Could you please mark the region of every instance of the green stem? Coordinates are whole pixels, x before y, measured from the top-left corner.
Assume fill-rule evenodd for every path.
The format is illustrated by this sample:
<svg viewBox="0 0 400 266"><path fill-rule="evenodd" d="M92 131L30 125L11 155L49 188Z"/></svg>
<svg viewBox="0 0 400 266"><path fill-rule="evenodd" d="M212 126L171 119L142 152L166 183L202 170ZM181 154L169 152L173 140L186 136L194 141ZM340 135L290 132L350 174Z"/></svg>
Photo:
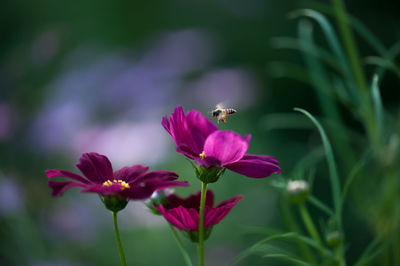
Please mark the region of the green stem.
<svg viewBox="0 0 400 266"><path fill-rule="evenodd" d="M358 51L356 44L349 22L349 18L344 4L342 0L332 0L334 11L337 21L339 29L346 51L356 83L362 99L362 101L365 105L361 107L364 108L363 114L364 125L369 136L371 142L376 149L379 144L379 135L376 134L375 128L376 124L373 118L373 113L371 99L368 91L368 87L367 83L361 64Z"/></svg>
<svg viewBox="0 0 400 266"><path fill-rule="evenodd" d="M199 233L198 252L198 265L200 266L204 266L204 214L206 198L207 184L207 183L202 182L201 193L200 206L199 213L200 217L199 218Z"/></svg>
<svg viewBox="0 0 400 266"><path fill-rule="evenodd" d="M177 243L181 252L183 256L187 266L192 266L192 263L190 258L187 252L184 247L183 243L176 230L170 223L169 225Z"/></svg>
<svg viewBox="0 0 400 266"><path fill-rule="evenodd" d="M339 245L336 249L335 251L336 257L337 260L339 264L337 265L341 266L345 266L346 264L344 258L344 254L343 245Z"/></svg>
<svg viewBox="0 0 400 266"><path fill-rule="evenodd" d="M323 248L323 245L321 239L317 230L312 220L306 207L305 208L305 204L300 204L299 207L300 212L301 216L306 228L310 235L312 237L319 247L319 248Z"/></svg>
<svg viewBox="0 0 400 266"><path fill-rule="evenodd" d="M283 219L290 230L290 231L295 232L301 232L290 209L287 201L281 200L280 207L281 207L281 211L283 215ZM298 240L296 241L299 246L301 250L301 254L303 254L305 259L311 263L311 265L318 265L317 261L309 246L304 243L304 242Z"/></svg>
<svg viewBox="0 0 400 266"><path fill-rule="evenodd" d="M120 237L117 220L117 212L112 212L113 216L114 226L115 233L119 251L121 262L121 263L123 266L127 266L126 260L123 249Z"/></svg>
<svg viewBox="0 0 400 266"><path fill-rule="evenodd" d="M355 79L358 85L358 88L364 95L368 93L368 88L367 84L361 65L358 52L354 38L353 34L349 25L349 20L345 6L342 0L332 0L335 14L344 45L351 65L352 71L355 77Z"/></svg>

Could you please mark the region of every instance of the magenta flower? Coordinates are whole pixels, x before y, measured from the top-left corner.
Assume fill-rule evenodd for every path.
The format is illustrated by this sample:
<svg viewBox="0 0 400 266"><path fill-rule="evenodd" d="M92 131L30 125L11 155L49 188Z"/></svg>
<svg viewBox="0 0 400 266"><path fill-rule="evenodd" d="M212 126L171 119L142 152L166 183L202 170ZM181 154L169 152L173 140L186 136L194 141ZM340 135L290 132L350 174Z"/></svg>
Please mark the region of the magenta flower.
<svg viewBox="0 0 400 266"><path fill-rule="evenodd" d="M195 110L190 111L185 115L181 106L178 106L170 116L170 119L164 116L161 123L171 136L177 147L177 151L194 160L200 165L207 168L214 167L228 169L248 177L259 178L266 177L274 173L280 173L279 162L274 157L266 155L256 155L246 154L249 144L251 136L249 135L243 137L232 131L219 131L216 126L199 112Z"/></svg>
<svg viewBox="0 0 400 266"><path fill-rule="evenodd" d="M168 222L179 229L187 232L190 238L196 243L198 239L199 215L200 199L201 195L200 192L191 195L186 198L182 198L174 194L170 195L165 198L165 203L158 206L154 206L156 210L160 211L161 213ZM208 237L213 226L221 221L230 211L243 197L238 194L230 199L221 202L215 207L213 207L214 203L214 194L211 190L207 190L204 217L204 223L206 238Z"/></svg>
<svg viewBox="0 0 400 266"><path fill-rule="evenodd" d="M53 189L52 196L60 196L67 190L74 187L78 187L82 188L81 192L97 193L110 200L114 198L121 199L142 200L150 197L154 191L174 186L188 186L187 181L175 181L179 177L176 173L164 170L160 170L148 172L149 167L137 164L114 171L110 162L106 156L91 152L93 153L86 153L82 155L79 162L76 166L82 172L83 176L64 170L53 169L45 171L48 178L61 177L66 177L75 181L55 181L49 180L47 184Z"/></svg>

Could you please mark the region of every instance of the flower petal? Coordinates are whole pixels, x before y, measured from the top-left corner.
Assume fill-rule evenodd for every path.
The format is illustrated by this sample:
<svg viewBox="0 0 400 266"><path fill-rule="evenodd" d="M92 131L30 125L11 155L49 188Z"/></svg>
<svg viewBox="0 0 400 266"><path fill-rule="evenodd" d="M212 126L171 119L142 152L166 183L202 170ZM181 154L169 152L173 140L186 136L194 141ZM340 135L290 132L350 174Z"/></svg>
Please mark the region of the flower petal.
<svg viewBox="0 0 400 266"><path fill-rule="evenodd" d="M222 166L239 161L245 154L248 148L250 137L250 135L243 137L232 131L216 131L207 137L205 142L204 149L205 154L206 158L209 157L213 157L219 160Z"/></svg>
<svg viewBox="0 0 400 266"><path fill-rule="evenodd" d="M206 139L212 132L217 131L217 127L215 125L199 112L195 110L189 111L185 117L185 115L182 106L178 106L170 116L170 118L168 121L167 117L163 117L162 121L162 125L171 136L177 146L177 151L192 159L196 158L203 150L204 143Z"/></svg>
<svg viewBox="0 0 400 266"><path fill-rule="evenodd" d="M144 174L135 179L131 180L129 184L136 184L153 180L157 180L161 181L168 180L175 180L179 177L177 173L171 171L163 170L156 170Z"/></svg>
<svg viewBox="0 0 400 266"><path fill-rule="evenodd" d="M188 209L192 208L196 210L199 210L201 194L201 190L195 194L192 194L185 198L179 196L175 194L172 194L166 197L166 203L164 207L167 209L172 209L181 206ZM214 194L211 190L207 190L205 207L206 206L212 208L214 203ZM158 209L158 206L155 206L156 209Z"/></svg>
<svg viewBox="0 0 400 266"><path fill-rule="evenodd" d="M162 124L167 131L171 136L177 146L185 145L189 149L195 154L201 153L197 149L197 145L195 144L190 131L187 124L185 115L182 106L178 106L170 116L169 122L165 116L162 120Z"/></svg>
<svg viewBox="0 0 400 266"><path fill-rule="evenodd" d="M230 199L220 202L217 207L207 211L207 213L205 217L205 227L209 227L214 225L220 222L241 199L243 199L242 195L237 195Z"/></svg>
<svg viewBox="0 0 400 266"><path fill-rule="evenodd" d="M48 177L48 178L59 177L66 177L80 182L84 184L90 184L90 182L88 180L81 176L72 172L66 171L67 170L53 169L47 169L49 170L45 170L45 172Z"/></svg>
<svg viewBox="0 0 400 266"><path fill-rule="evenodd" d="M245 157L238 161L234 163L224 166L233 171L248 177L256 178L260 178L267 177L272 174L275 173L281 174L281 170L278 165L279 163L275 158L267 160L268 158L262 156L258 157L257 155L250 155L250 157Z"/></svg>
<svg viewBox="0 0 400 266"><path fill-rule="evenodd" d="M122 180L127 182L128 183L132 181L137 178L139 178L145 174L148 171L149 167L138 164L135 165L129 166L127 166L122 168L114 172L114 179L117 180Z"/></svg>
<svg viewBox="0 0 400 266"><path fill-rule="evenodd" d="M166 220L174 226L182 230L195 230L197 229L196 222L196 217L192 217L193 213L194 212L190 212L186 209L180 206L176 208L169 210L165 210L165 209L161 204L160 206L160 211ZM197 223L198 225L198 220Z"/></svg>
<svg viewBox="0 0 400 266"><path fill-rule="evenodd" d="M52 188L52 196L60 196L67 190L74 187L86 187L86 185L74 182L68 181L48 181L48 185Z"/></svg>
<svg viewBox="0 0 400 266"><path fill-rule="evenodd" d="M269 162L276 164L279 164L279 162L275 157L267 155L259 155L247 154L243 156L242 160L249 160L256 159L264 161Z"/></svg>
<svg viewBox="0 0 400 266"><path fill-rule="evenodd" d="M227 200L222 201L214 208L224 207L229 206L227 207L232 207L241 200L243 199L243 196L241 195L235 195L235 196Z"/></svg>
<svg viewBox="0 0 400 266"><path fill-rule="evenodd" d="M113 184L109 186L105 186L97 184L93 184L95 185L88 186L80 192L88 192L97 193L103 195L117 194L121 192L122 191L127 190L122 186L118 184Z"/></svg>
<svg viewBox="0 0 400 266"><path fill-rule="evenodd" d="M148 198L152 195L154 191L164 189L170 187L185 186L189 186L188 182L186 181L180 181L160 180L156 180L152 180L143 182L139 184L133 185L129 185L132 186L128 189L125 189L118 193L120 195L127 198L134 200L142 200Z"/></svg>
<svg viewBox="0 0 400 266"><path fill-rule="evenodd" d="M195 110L194 110L187 112L187 117L186 119L188 127L189 130L191 134L196 147L197 154L200 154L203 150L204 144L206 139L209 135L215 131L217 131L217 128L215 124L214 124L199 112Z"/></svg>
<svg viewBox="0 0 400 266"><path fill-rule="evenodd" d="M179 144L181 145L177 145L176 151L183 154L189 158L191 159L195 159L198 158L200 153L198 153L194 152L191 148L184 144Z"/></svg>
<svg viewBox="0 0 400 266"><path fill-rule="evenodd" d="M108 180L113 179L113 171L112 166L110 162L106 156L96 153L92 152L83 154L80 160L80 162L76 165L81 172L90 180L95 183L100 184Z"/></svg>

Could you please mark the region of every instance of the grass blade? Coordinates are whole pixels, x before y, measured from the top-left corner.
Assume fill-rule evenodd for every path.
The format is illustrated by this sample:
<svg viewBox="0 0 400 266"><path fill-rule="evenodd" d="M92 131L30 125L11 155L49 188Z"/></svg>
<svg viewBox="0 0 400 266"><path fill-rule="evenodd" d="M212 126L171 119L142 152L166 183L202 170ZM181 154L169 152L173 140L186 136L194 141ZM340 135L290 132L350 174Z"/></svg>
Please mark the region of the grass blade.
<svg viewBox="0 0 400 266"><path fill-rule="evenodd" d="M343 71L348 71L348 62L334 31L333 28L325 17L320 13L314 10L308 9L304 9L300 10L296 10L288 14L289 18L297 18L303 16L311 18L318 22L320 25L332 50L340 61Z"/></svg>
<svg viewBox="0 0 400 266"><path fill-rule="evenodd" d="M386 52L386 48L380 40L357 18L348 14L347 13L349 20L350 24L351 24L356 32L380 54L382 55ZM322 3L319 1L310 1L308 0L306 5L311 6L315 9L319 10L319 11L329 15L334 15L334 12L332 7L328 4Z"/></svg>
<svg viewBox="0 0 400 266"><path fill-rule="evenodd" d="M342 207L343 205L345 200L349 189L352 183L357 175L363 168L366 163L370 157L370 151L369 151L363 155L363 156L357 163L353 168L347 178L343 189L342 198Z"/></svg>
<svg viewBox="0 0 400 266"><path fill-rule="evenodd" d="M311 195L311 196L308 197L308 202L310 203L322 211L329 216L329 217L334 215L334 213L326 204L322 202L317 198Z"/></svg>
<svg viewBox="0 0 400 266"><path fill-rule="evenodd" d="M294 108L294 110L302 113L308 117L314 124L317 128L320 134L324 147L328 165L329 171L330 180L332 189L332 193L334 208L339 221L341 221L340 207L341 197L340 181L339 178L336 163L334 157L332 148L328 138L323 128L317 120L310 113L303 109L299 108Z"/></svg>
<svg viewBox="0 0 400 266"><path fill-rule="evenodd" d="M287 238L291 238L298 234L292 232L288 232L290 233L279 234L268 237L261 240L250 247L243 251L230 262L229 265L234 265L236 264L243 259L257 252L257 250L262 244L266 243L275 239Z"/></svg>
<svg viewBox="0 0 400 266"><path fill-rule="evenodd" d="M360 100L355 84L347 58L342 48L333 28L329 22L322 13L309 9L301 9L303 10L298 10L290 13L289 16L291 18L296 18L302 16L308 17L315 20L320 26L333 53L340 63L341 72L345 78L349 83L350 93L355 102L358 103Z"/></svg>
<svg viewBox="0 0 400 266"><path fill-rule="evenodd" d="M270 258L286 260L290 262L292 262L296 264L297 265L309 266L313 264L311 264L299 259L292 256L291 256L284 254L269 254L262 257L266 258Z"/></svg>
<svg viewBox="0 0 400 266"><path fill-rule="evenodd" d="M370 56L365 58L365 62L368 64L376 65L382 67L380 68L385 68L392 71L399 79L400 77L400 68L397 67L392 61L387 59L388 58L384 58L376 56Z"/></svg>
<svg viewBox="0 0 400 266"><path fill-rule="evenodd" d="M339 63L338 65L335 57L331 55L328 51L320 47L313 44L313 45L300 39L293 38L287 37L277 37L271 39L271 44L274 48L283 49L292 49L297 50L311 54L317 57L334 69L340 73L345 74L345 71Z"/></svg>
<svg viewBox="0 0 400 266"><path fill-rule="evenodd" d="M384 130L384 121L383 113L384 113L382 101L380 93L378 80L378 75L374 74L371 86L371 92L374 109L375 114L375 118L378 126L377 127L379 136L382 136L382 134Z"/></svg>
<svg viewBox="0 0 400 266"><path fill-rule="evenodd" d="M229 264L230 265L234 265L236 264L243 259L255 253L260 252L260 249L268 242L273 240L282 239L288 239L297 240L307 245L317 249L321 251L321 253L328 257L332 259L334 259L331 251L325 249L320 247L314 240L308 237L302 236L295 232L288 232L290 233L279 234L268 237L261 240L242 252L232 260Z"/></svg>
<svg viewBox="0 0 400 266"><path fill-rule="evenodd" d="M372 252L378 245L382 240L383 238L383 234L372 241L364 251L361 255L357 262L353 265L357 266L368 265L368 263L372 260L389 246L392 241L388 241L386 242L376 250Z"/></svg>

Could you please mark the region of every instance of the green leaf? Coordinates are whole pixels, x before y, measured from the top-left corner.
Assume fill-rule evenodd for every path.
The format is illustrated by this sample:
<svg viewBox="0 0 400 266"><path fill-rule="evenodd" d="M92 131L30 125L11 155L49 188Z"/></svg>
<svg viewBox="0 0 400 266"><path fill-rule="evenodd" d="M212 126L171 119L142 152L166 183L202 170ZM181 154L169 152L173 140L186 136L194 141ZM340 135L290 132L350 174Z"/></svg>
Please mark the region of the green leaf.
<svg viewBox="0 0 400 266"><path fill-rule="evenodd" d="M332 50L338 58L344 71L349 70L347 59L338 39L332 27L326 18L320 13L314 10L308 9L303 9L301 10L297 10L288 14L289 18L297 18L301 16L305 16L313 19L317 21L320 25Z"/></svg>
<svg viewBox="0 0 400 266"><path fill-rule="evenodd" d="M230 262L229 265L233 265L237 263L243 259L253 254L258 252L258 250L256 249L260 248L258 247L265 243L271 241L275 239L285 238L289 238L293 237L298 234L297 233L291 232L289 233L279 234L268 237L261 240L250 247L243 251Z"/></svg>
<svg viewBox="0 0 400 266"><path fill-rule="evenodd" d="M380 93L378 81L379 81L378 76L379 75L375 74L372 81L371 88L371 92L374 109L375 117L377 125L379 136L382 136L382 134L384 130L384 121L383 113L384 113L382 101Z"/></svg>
<svg viewBox="0 0 400 266"><path fill-rule="evenodd" d="M292 49L297 50L308 53L320 59L328 65L340 73L345 74L345 70L337 62L336 58L326 50L323 48L315 45L315 44L311 45L311 44L301 39L292 38L288 37L277 37L271 39L271 44L274 48L281 49Z"/></svg>
<svg viewBox="0 0 400 266"><path fill-rule="evenodd" d="M350 23L353 27L356 32L380 54L382 55L386 52L386 48L380 40L357 18L348 14L347 14ZM330 5L322 3L319 1L312 1L308 0L307 2L307 6L311 6L315 9L317 9L322 12L329 15L334 15L334 13L333 9Z"/></svg>
<svg viewBox="0 0 400 266"><path fill-rule="evenodd" d="M297 18L301 16L309 17L317 22L320 26L332 51L333 51L335 57L335 61L338 61L340 64L341 71L340 71L349 83L350 94L356 103L359 103L360 99L353 77L351 74L351 69L349 63L345 54L341 46L338 38L333 28L329 22L322 13L309 9L303 9L301 10L297 10L293 12L289 13L289 18Z"/></svg>
<svg viewBox="0 0 400 266"><path fill-rule="evenodd" d="M370 56L365 58L365 62L368 64L376 65L386 69L391 70L399 79L400 77L400 68L399 68L390 60L389 59L376 56Z"/></svg>
<svg viewBox="0 0 400 266"><path fill-rule="evenodd" d="M380 235L380 236L373 240L364 251L361 255L357 262L354 265L356 266L369 265L368 263L373 260L373 259L387 248L389 247L392 241L386 241L385 243L381 243L381 246L376 250L372 253L372 250L377 247L379 243L383 240L383 235Z"/></svg>
<svg viewBox="0 0 400 266"><path fill-rule="evenodd" d="M342 205L341 209L342 208L345 201L350 186L354 180L357 175L364 166L369 159L371 154L370 150L369 152L368 150L355 165L348 176L347 176L345 184L343 190L341 203Z"/></svg>
<svg viewBox="0 0 400 266"><path fill-rule="evenodd" d="M270 258L286 260L290 262L296 263L294 264L296 265L305 265L303 266L313 265L297 258L284 254L268 254L263 256L265 258Z"/></svg>
<svg viewBox="0 0 400 266"><path fill-rule="evenodd" d="M299 233L292 232L288 232L290 233L278 234L274 235L263 239L253 245L247 249L243 251L230 262L229 265L234 265L236 264L243 259L249 256L259 252L267 242L278 239L288 239L297 240L303 243L319 250L326 256L332 259L334 259L332 252L326 249L321 248L313 239L297 234Z"/></svg>
<svg viewBox="0 0 400 266"><path fill-rule="evenodd" d="M400 53L400 42L398 42L395 44L385 53L384 58L385 58L390 61L394 61L394 60ZM385 73L386 68L378 66L375 71L375 72L378 76L379 81L381 81L382 80Z"/></svg>
<svg viewBox="0 0 400 266"><path fill-rule="evenodd" d="M341 215L339 211L340 209L341 195L340 182L337 169L336 163L334 157L332 148L328 138L323 128L317 120L310 113L303 109L299 108L294 108L294 110L302 113L308 117L314 124L317 128L321 136L325 151L329 170L329 173L332 190L333 201L334 205L335 213L338 217L338 220L342 220L340 218Z"/></svg>
<svg viewBox="0 0 400 266"><path fill-rule="evenodd" d="M393 47L388 50L385 46L379 39L376 35L375 35L357 18L348 14L349 22L354 29L367 43L371 45L382 58L383 60L376 61L373 58L373 64L377 64L394 71L398 75L398 68L395 63L394 60L400 51L400 42L396 43ZM308 6L312 6L320 11L330 15L334 14L332 7L329 5L314 1L308 1ZM311 10L311 12L305 11L310 9L305 9L303 10L295 11L289 14L293 17L301 15L313 14L314 10ZM381 79L380 71L376 71ZM390 62L385 62L387 60Z"/></svg>
<svg viewBox="0 0 400 266"><path fill-rule="evenodd" d="M308 202L310 203L322 211L329 216L333 216L334 214L330 207L329 207L324 203L320 201L320 200L315 197L311 195L308 198Z"/></svg>
<svg viewBox="0 0 400 266"><path fill-rule="evenodd" d="M323 152L323 148L322 146L318 146L303 156L299 160L296 164L292 172L291 176L296 176L302 179L303 179L304 175L304 172L311 167L315 165L322 159L324 154Z"/></svg>

